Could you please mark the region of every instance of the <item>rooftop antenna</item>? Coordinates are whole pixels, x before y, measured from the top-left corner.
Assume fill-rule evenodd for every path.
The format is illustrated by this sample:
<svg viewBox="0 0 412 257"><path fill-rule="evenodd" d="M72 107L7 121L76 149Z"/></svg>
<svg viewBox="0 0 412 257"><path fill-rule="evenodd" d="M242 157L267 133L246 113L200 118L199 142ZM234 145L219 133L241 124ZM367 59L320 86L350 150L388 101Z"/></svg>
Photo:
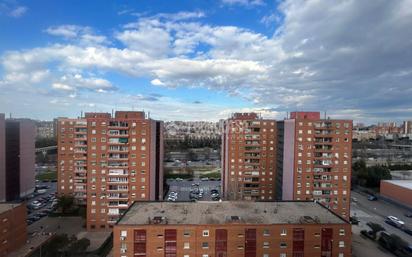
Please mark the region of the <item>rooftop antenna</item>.
<svg viewBox="0 0 412 257"><path fill-rule="evenodd" d="M83 111L81 109L81 113L80 118L83 118Z"/></svg>
<svg viewBox="0 0 412 257"><path fill-rule="evenodd" d="M114 114L114 109L112 109L111 117L112 116L113 118Z"/></svg>
<svg viewBox="0 0 412 257"><path fill-rule="evenodd" d="M148 119L150 119L150 110L148 113Z"/></svg>
<svg viewBox="0 0 412 257"><path fill-rule="evenodd" d="M324 117L325 121L327 116L326 111L324 111Z"/></svg>

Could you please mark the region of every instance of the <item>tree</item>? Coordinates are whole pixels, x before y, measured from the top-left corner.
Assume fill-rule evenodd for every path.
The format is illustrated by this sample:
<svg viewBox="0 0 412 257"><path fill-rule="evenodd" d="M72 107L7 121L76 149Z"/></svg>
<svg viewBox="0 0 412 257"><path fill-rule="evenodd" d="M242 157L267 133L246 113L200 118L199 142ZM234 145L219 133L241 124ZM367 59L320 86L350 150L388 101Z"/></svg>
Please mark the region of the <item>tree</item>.
<svg viewBox="0 0 412 257"><path fill-rule="evenodd" d="M386 229L379 224L377 223L368 222L367 224L371 229L371 233L374 239L376 239L376 236L378 232L383 231Z"/></svg>
<svg viewBox="0 0 412 257"><path fill-rule="evenodd" d="M388 242L388 247L389 245L390 250L395 251L397 250L402 251L402 249L405 249L408 245L408 243L401 238L395 234L391 234L390 238Z"/></svg>
<svg viewBox="0 0 412 257"><path fill-rule="evenodd" d="M71 240L71 244L68 246L67 251L68 255L71 256L78 256L83 253L85 253L87 249L90 245L90 240L86 238L83 238L79 240L74 236L73 236Z"/></svg>
<svg viewBox="0 0 412 257"><path fill-rule="evenodd" d="M73 208L74 202L74 197L72 196L63 195L58 198L57 207L61 209L62 213L66 214L67 213Z"/></svg>

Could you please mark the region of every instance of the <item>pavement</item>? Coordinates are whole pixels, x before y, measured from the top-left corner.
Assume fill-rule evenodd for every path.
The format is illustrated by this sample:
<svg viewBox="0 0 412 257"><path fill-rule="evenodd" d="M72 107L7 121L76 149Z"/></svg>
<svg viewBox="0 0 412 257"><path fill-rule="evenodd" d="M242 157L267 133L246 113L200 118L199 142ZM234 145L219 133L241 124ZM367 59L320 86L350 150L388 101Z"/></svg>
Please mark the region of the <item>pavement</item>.
<svg viewBox="0 0 412 257"><path fill-rule="evenodd" d="M18 249L8 254L8 257L21 257L25 256L29 254L35 249L41 246L41 245L52 237L52 233L38 233L40 234L35 233L37 234L28 235L27 243Z"/></svg>
<svg viewBox="0 0 412 257"><path fill-rule="evenodd" d="M400 219L405 222L405 226L412 228L412 218L405 217L404 214L408 212L408 210L380 199L376 201L371 201L367 200L367 195L358 193L353 191L352 192L351 198L356 198L356 202L351 201L351 216L356 216L360 221L359 230L366 229L370 229L365 223L372 222L377 223L383 226L388 233L397 235L407 242L412 245L412 236L407 234L401 230L388 224L384 222L385 216L394 216Z"/></svg>
<svg viewBox="0 0 412 257"><path fill-rule="evenodd" d="M77 234L77 239L86 238L90 240L90 245L87 250L88 251L93 251L98 249L110 235L112 233L109 231L98 231L94 232L82 231Z"/></svg>
<svg viewBox="0 0 412 257"><path fill-rule="evenodd" d="M203 181L200 179L193 179L193 181L186 180L186 179L182 181L179 181L168 179L166 183L170 186L168 194L166 194L165 199L166 201L168 196L169 192L173 191L178 193L177 201L190 201L190 197L189 197L191 189L195 187L191 184L199 183L199 189L203 189L204 193L203 194L203 198L199 199L201 201L210 201L212 200L210 192L210 190L215 189L216 189L220 192L221 192L220 187L221 181Z"/></svg>

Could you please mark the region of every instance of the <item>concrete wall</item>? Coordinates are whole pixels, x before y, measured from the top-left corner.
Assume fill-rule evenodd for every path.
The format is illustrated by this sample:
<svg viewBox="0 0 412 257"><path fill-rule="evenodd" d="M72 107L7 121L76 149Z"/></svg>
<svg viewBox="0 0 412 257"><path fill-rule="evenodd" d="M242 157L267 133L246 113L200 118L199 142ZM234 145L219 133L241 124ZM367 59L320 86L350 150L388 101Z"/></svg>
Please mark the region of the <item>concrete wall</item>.
<svg viewBox="0 0 412 257"><path fill-rule="evenodd" d="M380 194L383 196L412 208L412 190L392 183L389 181L382 180L380 186Z"/></svg>
<svg viewBox="0 0 412 257"><path fill-rule="evenodd" d="M27 120L21 120L20 123L20 197L23 197L29 194L33 193L35 186L35 133L35 125L33 121Z"/></svg>
<svg viewBox="0 0 412 257"><path fill-rule="evenodd" d="M282 200L294 200L294 167L295 145L295 120L284 120L284 143L283 166L283 175L282 196Z"/></svg>

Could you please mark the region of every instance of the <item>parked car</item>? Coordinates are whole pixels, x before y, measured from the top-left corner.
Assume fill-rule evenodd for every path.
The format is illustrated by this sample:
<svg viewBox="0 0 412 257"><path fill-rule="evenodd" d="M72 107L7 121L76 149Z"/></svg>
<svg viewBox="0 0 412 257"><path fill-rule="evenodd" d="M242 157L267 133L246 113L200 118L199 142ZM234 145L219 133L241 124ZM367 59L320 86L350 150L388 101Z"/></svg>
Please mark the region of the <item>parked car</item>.
<svg viewBox="0 0 412 257"><path fill-rule="evenodd" d="M358 199L356 197L353 197L351 198L352 202L356 202L354 203L358 202Z"/></svg>
<svg viewBox="0 0 412 257"><path fill-rule="evenodd" d="M412 236L412 229L408 227L404 227L402 230L406 233Z"/></svg>
<svg viewBox="0 0 412 257"><path fill-rule="evenodd" d="M205 178L201 178L201 181L208 181L210 179L206 177Z"/></svg>
<svg viewBox="0 0 412 257"><path fill-rule="evenodd" d="M385 222L388 224L396 227L399 228L403 226L404 226L405 223L396 217L394 216L388 216L385 218Z"/></svg>
<svg viewBox="0 0 412 257"><path fill-rule="evenodd" d="M378 200L376 196L374 195L369 195L367 199L370 201L374 201Z"/></svg>
<svg viewBox="0 0 412 257"><path fill-rule="evenodd" d="M408 212L410 213L405 213L405 216L409 218L412 218L412 212Z"/></svg>
<svg viewBox="0 0 412 257"><path fill-rule="evenodd" d="M358 225L359 223L359 219L357 217L353 216L351 217L350 218L350 223L354 225Z"/></svg>

